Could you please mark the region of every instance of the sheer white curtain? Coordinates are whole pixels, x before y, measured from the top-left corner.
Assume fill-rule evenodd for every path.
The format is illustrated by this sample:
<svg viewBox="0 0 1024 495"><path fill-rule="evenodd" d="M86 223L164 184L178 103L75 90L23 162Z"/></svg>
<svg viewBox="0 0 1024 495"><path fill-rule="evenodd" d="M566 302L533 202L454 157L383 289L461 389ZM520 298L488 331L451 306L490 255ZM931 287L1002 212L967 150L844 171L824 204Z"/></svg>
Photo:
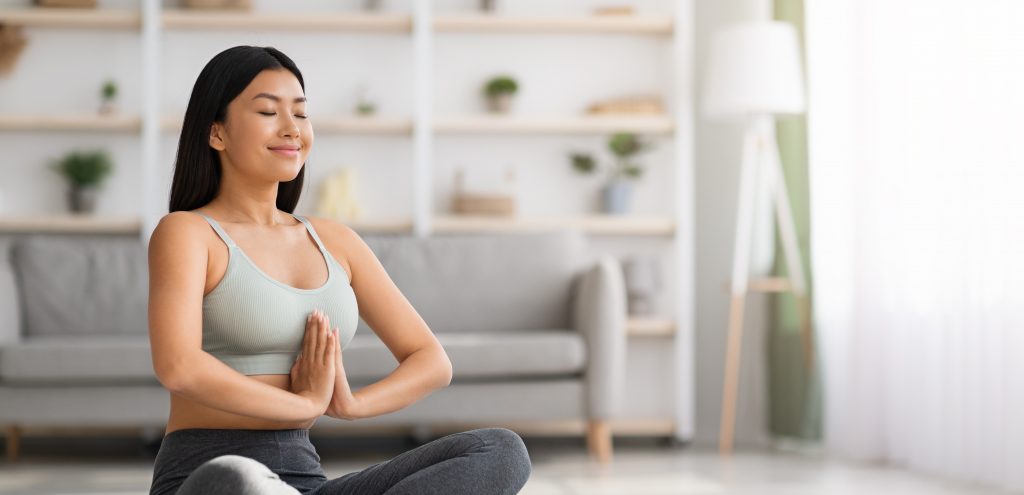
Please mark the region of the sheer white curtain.
<svg viewBox="0 0 1024 495"><path fill-rule="evenodd" d="M985 482L1012 489L1024 489L1024 5L1024 0L806 0L812 240L816 318L823 363L826 444L832 452L849 457L886 461L953 478Z"/></svg>

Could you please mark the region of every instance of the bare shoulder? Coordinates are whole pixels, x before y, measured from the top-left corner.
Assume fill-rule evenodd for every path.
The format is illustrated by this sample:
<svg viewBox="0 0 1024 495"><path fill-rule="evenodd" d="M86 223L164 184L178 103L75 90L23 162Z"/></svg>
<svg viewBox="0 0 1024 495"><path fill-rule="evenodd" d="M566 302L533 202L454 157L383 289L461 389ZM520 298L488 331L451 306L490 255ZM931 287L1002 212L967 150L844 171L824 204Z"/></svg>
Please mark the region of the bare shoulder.
<svg viewBox="0 0 1024 495"><path fill-rule="evenodd" d="M366 244L355 230L341 222L332 219L308 215L307 218L330 253L345 269L349 275L349 281L354 277L352 262L358 259Z"/></svg>
<svg viewBox="0 0 1024 495"><path fill-rule="evenodd" d="M203 242L205 231L209 229L207 222L197 214L184 211L176 211L167 214L162 217L153 231L150 242L150 249L167 245L183 247Z"/></svg>
<svg viewBox="0 0 1024 495"><path fill-rule="evenodd" d="M309 215L306 217L310 222L321 238L325 243L329 240L340 242L349 243L361 239L353 229L344 223L332 219Z"/></svg>

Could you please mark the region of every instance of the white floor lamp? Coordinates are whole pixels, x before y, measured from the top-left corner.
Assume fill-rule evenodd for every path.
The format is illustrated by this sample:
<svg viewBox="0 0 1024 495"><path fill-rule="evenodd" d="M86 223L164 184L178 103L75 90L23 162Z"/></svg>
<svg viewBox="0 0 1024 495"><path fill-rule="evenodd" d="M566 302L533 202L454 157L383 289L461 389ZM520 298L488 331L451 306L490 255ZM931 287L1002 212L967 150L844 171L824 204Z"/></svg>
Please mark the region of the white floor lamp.
<svg viewBox="0 0 1024 495"><path fill-rule="evenodd" d="M745 297L749 291L792 291L800 302L803 324L805 358L810 360L809 321L804 274L792 215L775 136L775 116L801 114L804 110L804 89L796 31L791 24L775 21L753 21L731 26L716 33L712 40L703 100L705 116L716 119L738 120L745 124L732 271L730 311L719 445L722 455L732 451ZM758 189L768 191L772 198L789 277L785 279L750 280L751 237L755 215L755 195Z"/></svg>

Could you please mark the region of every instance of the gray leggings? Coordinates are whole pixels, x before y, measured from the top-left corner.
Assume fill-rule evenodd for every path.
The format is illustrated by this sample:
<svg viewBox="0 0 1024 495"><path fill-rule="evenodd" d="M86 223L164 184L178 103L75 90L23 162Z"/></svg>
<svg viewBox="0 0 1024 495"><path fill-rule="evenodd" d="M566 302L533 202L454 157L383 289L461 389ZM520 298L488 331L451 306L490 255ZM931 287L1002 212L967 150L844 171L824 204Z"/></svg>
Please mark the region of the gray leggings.
<svg viewBox="0 0 1024 495"><path fill-rule="evenodd" d="M292 494L332 495L337 494L515 494L524 486L532 471L527 449L518 434L506 428L482 428L447 435L364 469L328 480L306 429L268 430L218 429L182 429L167 433L156 457L150 495L236 494L241 495Z"/></svg>

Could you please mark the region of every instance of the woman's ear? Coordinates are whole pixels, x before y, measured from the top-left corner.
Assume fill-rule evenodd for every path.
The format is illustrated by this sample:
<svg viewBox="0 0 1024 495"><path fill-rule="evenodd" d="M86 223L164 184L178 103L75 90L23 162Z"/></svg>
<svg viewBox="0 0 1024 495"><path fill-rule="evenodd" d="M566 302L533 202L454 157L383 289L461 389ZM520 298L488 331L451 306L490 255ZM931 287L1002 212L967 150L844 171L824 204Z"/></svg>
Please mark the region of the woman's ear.
<svg viewBox="0 0 1024 495"><path fill-rule="evenodd" d="M211 125L211 129L209 139L209 143L212 148L219 151L224 151L226 147L224 140L224 128L219 122L215 122Z"/></svg>

